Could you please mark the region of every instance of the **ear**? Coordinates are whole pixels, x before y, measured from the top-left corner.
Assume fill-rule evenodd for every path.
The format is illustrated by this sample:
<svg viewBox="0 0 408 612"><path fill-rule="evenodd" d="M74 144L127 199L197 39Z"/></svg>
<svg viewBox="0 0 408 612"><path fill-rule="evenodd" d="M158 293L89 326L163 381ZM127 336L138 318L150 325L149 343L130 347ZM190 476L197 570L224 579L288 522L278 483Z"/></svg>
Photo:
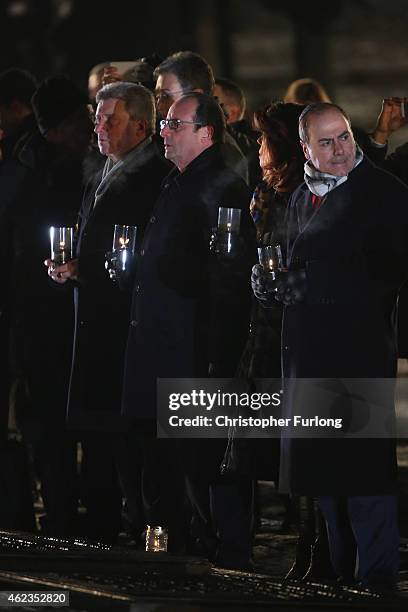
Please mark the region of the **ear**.
<svg viewBox="0 0 408 612"><path fill-rule="evenodd" d="M134 119L137 132L137 133L142 134L143 132L143 134L147 132L147 121L144 119L138 119L136 120L135 121Z"/></svg>
<svg viewBox="0 0 408 612"><path fill-rule="evenodd" d="M310 157L308 146L307 143L306 143L301 140L300 141L300 142L304 155L307 161L308 160L310 159Z"/></svg>
<svg viewBox="0 0 408 612"><path fill-rule="evenodd" d="M201 129L202 134L201 135L201 140L204 142L213 141L214 128L211 126L203 126Z"/></svg>

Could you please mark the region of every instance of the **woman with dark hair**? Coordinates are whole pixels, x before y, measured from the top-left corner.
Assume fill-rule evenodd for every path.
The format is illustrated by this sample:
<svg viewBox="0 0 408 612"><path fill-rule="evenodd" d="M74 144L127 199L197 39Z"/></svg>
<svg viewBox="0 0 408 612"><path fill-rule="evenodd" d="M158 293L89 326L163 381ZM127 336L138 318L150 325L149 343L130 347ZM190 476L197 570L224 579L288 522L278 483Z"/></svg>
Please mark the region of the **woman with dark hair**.
<svg viewBox="0 0 408 612"><path fill-rule="evenodd" d="M254 113L254 128L260 132L259 141L259 158L262 171L262 180L255 190L251 203L251 212L257 231L258 246L285 244L285 216L287 203L292 193L303 180L305 158L299 142L298 121L304 107L298 104L277 102ZM281 379L281 338L282 306L276 301L276 307L264 308L257 299L253 304L249 337L240 365L240 375L246 378L253 388L255 378ZM327 576L331 575L325 528L321 518L316 514L313 499L304 497L291 499L285 496L283 500L286 505L286 523L295 522L299 531L296 558L286 579L297 579ZM250 449L251 468L256 478L278 481L279 463L279 445L277 440L258 440Z"/></svg>
<svg viewBox="0 0 408 612"><path fill-rule="evenodd" d="M259 157L263 178L255 190L250 206L253 219L256 226L258 246L282 244L283 240L286 205L292 192L303 180L304 155L300 145L298 131L298 119L303 109L300 105L278 102L254 113L254 128L260 132L258 143L260 144ZM266 309L256 301L252 310L250 334L241 365L246 376L251 379L257 377L277 378L281 376L280 355L280 335L282 308L277 302L276 308Z"/></svg>

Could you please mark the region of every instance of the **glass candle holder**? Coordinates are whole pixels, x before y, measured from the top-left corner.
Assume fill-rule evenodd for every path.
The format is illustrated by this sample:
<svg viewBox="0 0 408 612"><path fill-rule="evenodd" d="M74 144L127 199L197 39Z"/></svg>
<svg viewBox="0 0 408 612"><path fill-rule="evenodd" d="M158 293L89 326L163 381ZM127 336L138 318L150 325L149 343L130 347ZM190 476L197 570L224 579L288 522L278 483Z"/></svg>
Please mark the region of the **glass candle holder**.
<svg viewBox="0 0 408 612"><path fill-rule="evenodd" d="M128 269L130 259L134 255L135 249L137 228L136 226L122 225L116 224L114 227L113 241L112 248L113 255L116 260L119 270L124 271Z"/></svg>
<svg viewBox="0 0 408 612"><path fill-rule="evenodd" d="M51 255L51 259L56 267L65 264L73 258L73 227L59 227L51 226L49 232L50 230Z"/></svg>
<svg viewBox="0 0 408 612"><path fill-rule="evenodd" d="M167 530L160 526L153 526L147 525L146 536L146 552L167 552L168 534Z"/></svg>
<svg viewBox="0 0 408 612"><path fill-rule="evenodd" d="M234 233L238 234L240 229L240 224L241 210L236 208L230 208L220 207L218 214L218 231L221 232Z"/></svg>
<svg viewBox="0 0 408 612"><path fill-rule="evenodd" d="M267 245L258 248L258 256L259 262L266 273L274 274L278 271L283 270L283 262L282 253L280 245Z"/></svg>

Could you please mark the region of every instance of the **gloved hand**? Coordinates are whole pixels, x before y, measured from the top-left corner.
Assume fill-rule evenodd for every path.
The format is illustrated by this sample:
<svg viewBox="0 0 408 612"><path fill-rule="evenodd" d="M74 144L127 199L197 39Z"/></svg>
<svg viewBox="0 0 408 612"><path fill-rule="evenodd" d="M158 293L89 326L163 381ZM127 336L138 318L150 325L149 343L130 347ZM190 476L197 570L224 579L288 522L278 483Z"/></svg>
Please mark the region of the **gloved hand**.
<svg viewBox="0 0 408 612"><path fill-rule="evenodd" d="M114 282L118 281L122 273L120 262L117 256L116 252L109 251L105 253L105 268L108 272L110 279Z"/></svg>
<svg viewBox="0 0 408 612"><path fill-rule="evenodd" d="M300 270L282 271L278 272L276 277L275 292L275 299L286 305L291 305L303 302L305 298L306 290L306 273L305 269L298 269Z"/></svg>
<svg viewBox="0 0 408 612"><path fill-rule="evenodd" d="M276 293L276 278L275 273L266 273L260 264L257 264L252 267L251 282L252 289L256 298L266 306L273 305Z"/></svg>

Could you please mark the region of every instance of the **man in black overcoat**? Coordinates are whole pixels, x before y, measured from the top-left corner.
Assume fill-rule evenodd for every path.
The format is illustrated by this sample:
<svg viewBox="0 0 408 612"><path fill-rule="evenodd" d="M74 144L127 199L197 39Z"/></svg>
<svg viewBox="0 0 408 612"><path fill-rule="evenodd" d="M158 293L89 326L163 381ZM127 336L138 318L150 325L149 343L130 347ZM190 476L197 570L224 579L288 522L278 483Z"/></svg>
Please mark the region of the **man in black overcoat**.
<svg viewBox="0 0 408 612"><path fill-rule="evenodd" d="M177 477L180 473L180 460L188 478L194 506L208 524L211 520L208 494L211 477L218 469L222 456L215 444L209 449L199 440L183 441L184 456L180 459L176 440L155 439L156 387L158 378L191 378L213 376L233 376L247 335L250 305L249 268L252 262L248 254L255 234L249 212L250 192L243 180L225 164L220 147L225 132L225 119L216 99L202 93L190 93L172 105L165 120L161 121L161 135L164 140L165 154L176 166L164 182L162 191L149 222L141 248L133 299L126 358L123 401L125 414L131 415L139 428L150 425L152 433L144 448L144 497L148 504L147 515L156 524L168 526L171 549L182 549L183 530L180 507L183 497L183 488ZM250 483L246 482L240 492L238 486L223 491L222 509L218 504L217 527L220 538L217 561L223 564L248 565L250 554ZM219 207L241 208L242 259L224 272L210 254L209 245L212 228L216 227ZM240 505L240 493L246 502ZM151 495L152 488L157 494L155 498Z"/></svg>
<svg viewBox="0 0 408 612"><path fill-rule="evenodd" d="M36 474L40 481L45 513L41 520L42 531L48 535L68 536L74 534L77 527L78 498L76 452L76 439L66 428L65 415L71 357L73 313L72 302L69 295L53 290L41 264L50 251L50 226L73 226L78 213L84 188L83 162L90 148L93 127L85 95L66 77L52 77L43 82L33 95L32 103L39 130L33 131L20 141L17 159L6 161L1 183L4 188L4 199L9 200L5 208L2 229L6 236L1 241L4 259L10 272L9 295L11 328L14 402L17 424L32 455ZM54 320L59 320L58 333L51 327Z"/></svg>
<svg viewBox="0 0 408 612"><path fill-rule="evenodd" d="M105 253L111 249L114 225L120 224L137 226L137 241L140 242L163 179L168 172L168 162L161 156L152 140L155 127L155 109L153 96L149 90L133 83L122 82L105 86L97 93L96 130L100 152L107 157L104 169L87 185L79 220L79 231L75 260L56 268L48 261L50 277L63 285L69 278L74 284L75 322L74 350L68 402L68 421L72 426L89 431L83 438L85 470L90 475L86 480L84 495L93 500L89 520L96 538L113 536L120 527L116 518L120 515L121 497L115 485L116 478L112 457L113 432L124 431L126 427L120 411L124 356L129 322L130 294L120 290L110 279L105 267ZM128 480L122 470L129 466L119 466L121 480Z"/></svg>
<svg viewBox="0 0 408 612"><path fill-rule="evenodd" d="M282 435L280 486L294 495L316 496L327 523L332 562L337 574L348 581L354 577L364 586L382 588L394 587L398 568L398 534L396 488L397 465L393 425L394 415L393 379L396 374L397 353L395 319L398 292L408 273L408 190L396 178L374 166L356 147L348 119L343 110L333 104L320 103L306 108L300 117L300 138L307 161L305 165L305 181L291 197L288 212L287 273L271 288L286 305L282 332L283 370L285 389L284 416L289 418L314 415L342 418L343 429L323 436L317 426L313 435L294 436L294 428ZM310 405L305 379L320 379L317 403ZM363 439L365 419L373 421L374 416L379 418L369 436ZM252 277L259 299L264 299L256 280ZM352 439L346 436L353 430L363 432Z"/></svg>

